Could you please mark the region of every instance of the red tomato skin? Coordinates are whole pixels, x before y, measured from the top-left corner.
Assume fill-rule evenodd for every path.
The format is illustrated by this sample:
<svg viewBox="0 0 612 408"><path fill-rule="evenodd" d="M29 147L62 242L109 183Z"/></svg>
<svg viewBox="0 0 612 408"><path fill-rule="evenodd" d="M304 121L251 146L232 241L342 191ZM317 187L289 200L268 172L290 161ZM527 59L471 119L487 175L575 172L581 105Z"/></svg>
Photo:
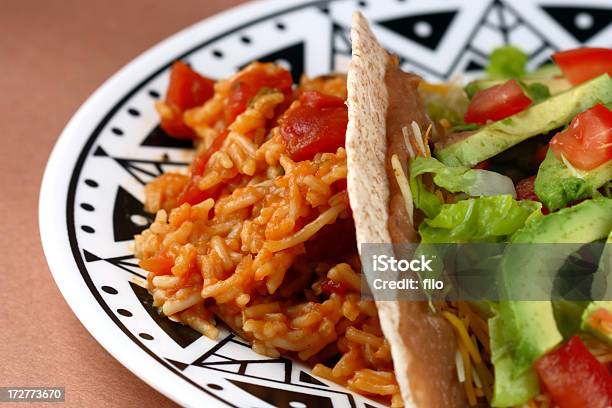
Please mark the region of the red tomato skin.
<svg viewBox="0 0 612 408"><path fill-rule="evenodd" d="M207 164L212 154L220 149L229 132L226 130L214 140L210 148L197 156L193 161L191 165L191 179L178 196L178 205L185 203L192 205L197 204L209 198L217 199L221 189L221 184L207 190L201 190L198 186L199 181L204 173Z"/></svg>
<svg viewBox="0 0 612 408"><path fill-rule="evenodd" d="M165 102L172 112L171 118L162 118L161 125L162 129L168 134L176 138L182 138L193 139L196 137L195 132L184 123L182 117L184 111L191 108L201 105L213 96L214 92L214 81L199 74L182 61L177 61L172 65L169 84L167 89Z"/></svg>
<svg viewBox="0 0 612 408"><path fill-rule="evenodd" d="M536 163L540 164L544 161L548 152L549 146L550 145L544 145L536 150L535 157Z"/></svg>
<svg viewBox="0 0 612 408"><path fill-rule="evenodd" d="M579 337L574 336L566 344L542 357L536 361L535 368L542 382L556 404L561 408L608 408L612 403L612 377L604 365L598 362L596 358L591 354Z"/></svg>
<svg viewBox="0 0 612 408"><path fill-rule="evenodd" d="M552 57L555 62L561 69L566 77L572 84L576 85L584 82L606 73L612 77L612 49L604 48L579 48L555 53Z"/></svg>
<svg viewBox="0 0 612 408"><path fill-rule="evenodd" d="M472 168L475 169L487 170L491 168L491 164L489 161L485 160L477 164Z"/></svg>
<svg viewBox="0 0 612 408"><path fill-rule="evenodd" d="M528 200L540 202L540 200L537 196L534 189L534 184L536 176L533 176L528 178L521 180L517 183L515 187L517 195L517 200ZM543 206L542 211L543 214L548 214L549 210Z"/></svg>
<svg viewBox="0 0 612 408"><path fill-rule="evenodd" d="M522 111L531 105L532 101L525 94L516 80L510 80L502 84L498 85L480 91L475 94L470 103L463 120L467 123L485 124L488 120L495 121L500 120L513 115Z"/></svg>
<svg viewBox="0 0 612 408"><path fill-rule="evenodd" d="M328 295L335 293L339 295L344 295L346 291L346 289L345 285L341 282L337 282L330 280L326 280L321 286L321 288L322 292Z"/></svg>
<svg viewBox="0 0 612 408"><path fill-rule="evenodd" d="M567 129L554 136L550 143L550 147L553 151L559 160L562 154L574 167L585 170L591 170L603 164L612 159L612 112L602 104L598 104L593 107L577 115L572 121Z"/></svg>
<svg viewBox="0 0 612 408"><path fill-rule="evenodd" d="M289 71L283 69L279 69L272 74L261 65L260 67L242 72L233 81L231 85L231 89L225 104L225 122L228 126L241 113L245 111L250 100L262 89L266 88L279 90L287 96L290 96L292 92L292 77Z"/></svg>
<svg viewBox="0 0 612 408"><path fill-rule="evenodd" d="M147 271L152 275L158 276L159 275L171 275L171 269L174 264L174 260L170 256L166 255L155 255L157 256L140 261L139 266L143 269Z"/></svg>
<svg viewBox="0 0 612 408"><path fill-rule="evenodd" d="M299 99L300 105L289 109L279 121L281 135L288 153L292 160L296 161L311 160L317 153L334 152L340 147L344 146L346 130L348 122L348 110L343 100L332 96L325 95L315 91L309 91L302 94Z"/></svg>

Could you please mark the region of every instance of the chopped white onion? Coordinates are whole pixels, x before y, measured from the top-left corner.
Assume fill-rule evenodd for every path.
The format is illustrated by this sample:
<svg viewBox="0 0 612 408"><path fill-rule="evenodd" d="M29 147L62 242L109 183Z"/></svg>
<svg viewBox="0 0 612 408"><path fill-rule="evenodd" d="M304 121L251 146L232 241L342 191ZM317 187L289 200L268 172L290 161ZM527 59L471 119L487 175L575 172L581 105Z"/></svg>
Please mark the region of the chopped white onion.
<svg viewBox="0 0 612 408"><path fill-rule="evenodd" d="M476 180L474 184L470 186L467 192L470 196L489 196L509 194L514 198L516 198L516 192L513 181L509 177L492 171L475 169L473 171L477 172Z"/></svg>

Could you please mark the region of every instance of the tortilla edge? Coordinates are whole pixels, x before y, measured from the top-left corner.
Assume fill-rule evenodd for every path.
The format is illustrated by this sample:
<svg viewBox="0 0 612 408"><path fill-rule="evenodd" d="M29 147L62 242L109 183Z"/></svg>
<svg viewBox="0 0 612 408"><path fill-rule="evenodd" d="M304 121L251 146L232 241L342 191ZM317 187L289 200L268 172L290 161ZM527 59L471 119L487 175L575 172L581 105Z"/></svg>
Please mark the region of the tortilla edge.
<svg viewBox="0 0 612 408"><path fill-rule="evenodd" d="M358 246L362 242L392 243L388 228L388 204L390 192L385 163L387 152L386 129L386 114L388 106L388 98L385 77L389 56L386 50L380 46L365 17L359 12L354 12L351 35L353 49L347 79L349 120L346 137L347 165L349 170L347 179L348 191L355 222ZM406 408L416 407L412 394L412 388L407 373L412 358L400 336L400 310L399 303L395 301L377 301L377 306L381 327L386 338L390 343L396 378ZM370 109L362 109L365 105Z"/></svg>

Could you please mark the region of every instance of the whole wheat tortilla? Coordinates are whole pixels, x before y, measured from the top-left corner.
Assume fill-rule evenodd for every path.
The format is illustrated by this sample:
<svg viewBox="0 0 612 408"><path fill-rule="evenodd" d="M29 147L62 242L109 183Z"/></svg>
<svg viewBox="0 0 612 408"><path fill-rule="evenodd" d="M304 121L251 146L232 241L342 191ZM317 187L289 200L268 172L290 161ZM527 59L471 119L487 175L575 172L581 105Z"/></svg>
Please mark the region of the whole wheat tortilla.
<svg viewBox="0 0 612 408"><path fill-rule="evenodd" d="M351 34L353 53L347 77L349 119L346 137L346 145L348 169L348 191L355 224L358 245L369 243L391 244L392 240L388 225L389 215L390 182L386 170L387 140L386 114L389 107L389 97L385 78L390 57L386 50L379 45L366 20L361 13L355 12ZM383 334L390 343L396 377L406 407L461 406L465 405L463 389L458 382L454 371L430 369L427 365L429 358L436 358L437 353L445 353L448 360L449 349L443 339L454 339L452 328L441 318L430 314L421 302L393 301L376 301ZM415 320L421 320L431 334L431 343L424 346L412 334L418 329ZM409 314L413 319L401 318ZM444 393L443 397L430 395Z"/></svg>

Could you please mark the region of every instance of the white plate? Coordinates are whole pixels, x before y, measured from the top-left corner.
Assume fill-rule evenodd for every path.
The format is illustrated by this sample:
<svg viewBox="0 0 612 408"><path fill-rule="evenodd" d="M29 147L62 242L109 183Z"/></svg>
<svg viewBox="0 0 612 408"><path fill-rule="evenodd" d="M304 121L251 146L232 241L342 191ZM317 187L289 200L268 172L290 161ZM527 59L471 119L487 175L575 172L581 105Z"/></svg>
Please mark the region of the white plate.
<svg viewBox="0 0 612 408"><path fill-rule="evenodd" d="M159 318L150 305L150 296L135 283L145 279L130 252L131 237L148 225L151 217L142 211L143 183L165 170L185 166L191 157L187 146L160 135L152 102L163 94L168 80L168 66L178 58L187 60L199 71L213 78L225 77L254 59L276 61L290 65L296 78L303 72L312 76L346 69L350 54L348 35L351 11L360 8L372 22L382 43L401 57L402 66L433 80L446 80L459 73L469 77L479 73L491 49L510 41L530 53L529 65L534 68L545 62L553 50L584 45L612 46L612 9L609 1L524 0L511 2L488 0L442 0L298 1L268 0L248 4L198 23L155 46L118 72L90 97L70 121L56 145L47 166L41 190L39 214L43 247L53 276L67 302L86 328L116 359L157 390L185 406L281 407L364 407L381 405L326 381L313 378L302 364L284 359L271 359L254 354L240 339L223 330L220 341L211 341L180 325Z"/></svg>

